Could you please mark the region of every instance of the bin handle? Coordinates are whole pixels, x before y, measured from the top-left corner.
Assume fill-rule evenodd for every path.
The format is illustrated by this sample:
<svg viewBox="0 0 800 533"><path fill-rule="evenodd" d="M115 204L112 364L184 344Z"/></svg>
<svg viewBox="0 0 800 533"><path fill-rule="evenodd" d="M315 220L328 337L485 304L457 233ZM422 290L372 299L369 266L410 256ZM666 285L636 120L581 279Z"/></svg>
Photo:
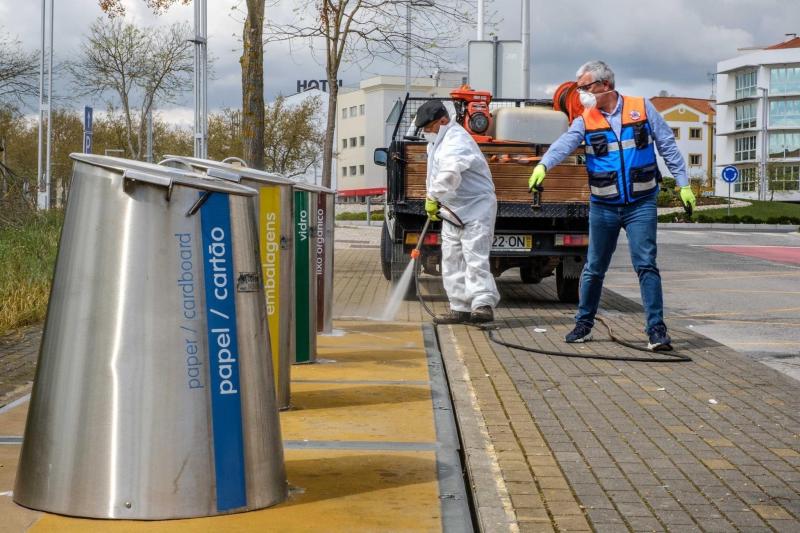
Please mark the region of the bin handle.
<svg viewBox="0 0 800 533"><path fill-rule="evenodd" d="M166 200L170 201L174 185L173 179L169 177L160 176L129 169L123 171L123 188L127 188L128 184L130 183L139 181L166 188Z"/></svg>
<svg viewBox="0 0 800 533"><path fill-rule="evenodd" d="M232 156L226 158L221 161L223 163L237 162L244 166L244 167L248 167L247 162L242 159L238 157Z"/></svg>
<svg viewBox="0 0 800 533"><path fill-rule="evenodd" d="M164 165L167 163L175 162L180 164L187 169L191 170L191 167L186 162L179 158L173 157L169 157L162 160L157 164L160 165Z"/></svg>
<svg viewBox="0 0 800 533"><path fill-rule="evenodd" d="M206 176L217 178L236 183L240 183L241 179L241 175L223 170L215 168L206 168Z"/></svg>
<svg viewBox="0 0 800 533"><path fill-rule="evenodd" d="M187 217L194 215L202 206L208 199L213 192L211 191L204 191L195 202L189 209L186 214Z"/></svg>

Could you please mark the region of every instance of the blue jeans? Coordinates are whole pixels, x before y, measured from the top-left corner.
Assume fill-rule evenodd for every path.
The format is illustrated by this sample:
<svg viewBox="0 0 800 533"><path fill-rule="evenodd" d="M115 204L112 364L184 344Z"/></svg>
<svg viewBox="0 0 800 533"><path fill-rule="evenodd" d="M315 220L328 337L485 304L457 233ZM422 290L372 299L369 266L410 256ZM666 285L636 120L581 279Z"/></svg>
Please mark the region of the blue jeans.
<svg viewBox="0 0 800 533"><path fill-rule="evenodd" d="M633 204L621 205L610 205L594 202L590 204L589 223L589 242L588 257L581 276L579 303L576 322L592 327L598 309L604 278L617 244L620 229L624 228L627 236L632 264L639 278L641 297L646 315L646 332L650 333L654 326L663 325L663 299L661 279L656 263L657 247L656 239L657 223L656 198L652 196L641 200Z"/></svg>

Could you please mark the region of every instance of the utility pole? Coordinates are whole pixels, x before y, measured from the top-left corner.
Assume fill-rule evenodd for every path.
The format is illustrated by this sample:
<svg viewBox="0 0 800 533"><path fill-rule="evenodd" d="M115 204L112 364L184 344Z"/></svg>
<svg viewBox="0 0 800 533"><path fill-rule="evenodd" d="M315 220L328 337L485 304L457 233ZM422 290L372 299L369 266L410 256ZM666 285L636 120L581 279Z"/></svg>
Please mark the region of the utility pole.
<svg viewBox="0 0 800 533"><path fill-rule="evenodd" d="M207 116L208 112L207 101L207 9L206 0L194 0L194 22L195 36L193 40L194 46L194 71L195 75L194 86L195 113L194 122L194 157L207 158L208 150Z"/></svg>
<svg viewBox="0 0 800 533"><path fill-rule="evenodd" d="M477 3L477 40L480 41L484 40L484 22L485 4L485 0L478 0Z"/></svg>
<svg viewBox="0 0 800 533"><path fill-rule="evenodd" d="M530 97L530 83L531 79L530 72L530 30L531 0L521 0L522 6L521 12L522 20L521 27L522 59L522 98L527 99Z"/></svg>
<svg viewBox="0 0 800 533"><path fill-rule="evenodd" d="M49 44L46 30L47 0L41 0L41 30L39 102L38 152L37 157L37 205L39 209L49 209L51 198L51 144L52 136L51 119L53 44L53 21L54 1L50 0L49 5ZM50 55L47 61L47 88L45 94L45 82L46 54ZM47 123L46 141L44 125L45 119Z"/></svg>
<svg viewBox="0 0 800 533"><path fill-rule="evenodd" d="M406 5L406 31L405 54L405 80L404 91L406 95L410 94L411 77L410 54L411 16L411 6L412 0L407 0Z"/></svg>

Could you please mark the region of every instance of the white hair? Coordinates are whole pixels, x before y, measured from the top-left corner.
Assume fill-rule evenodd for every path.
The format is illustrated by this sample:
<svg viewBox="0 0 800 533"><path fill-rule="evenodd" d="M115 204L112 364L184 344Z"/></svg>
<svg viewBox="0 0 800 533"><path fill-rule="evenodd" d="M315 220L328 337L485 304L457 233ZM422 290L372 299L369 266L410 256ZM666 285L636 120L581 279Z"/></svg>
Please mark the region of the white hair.
<svg viewBox="0 0 800 533"><path fill-rule="evenodd" d="M582 65L578 70L576 74L576 79L579 78L588 73L592 74L593 80L591 81L607 81L612 89L615 87L615 81L614 74L610 67L605 62L598 60L593 60Z"/></svg>

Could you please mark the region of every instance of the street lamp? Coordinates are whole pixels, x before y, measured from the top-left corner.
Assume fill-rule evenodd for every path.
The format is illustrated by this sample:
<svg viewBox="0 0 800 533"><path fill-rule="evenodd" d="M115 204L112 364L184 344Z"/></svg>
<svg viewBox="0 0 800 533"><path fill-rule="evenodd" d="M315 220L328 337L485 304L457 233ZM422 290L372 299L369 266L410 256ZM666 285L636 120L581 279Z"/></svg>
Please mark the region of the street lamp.
<svg viewBox="0 0 800 533"><path fill-rule="evenodd" d="M406 35L405 66L405 93L410 95L411 77L410 49L411 29L411 6L419 6L428 7L433 6L433 0L406 0Z"/></svg>

